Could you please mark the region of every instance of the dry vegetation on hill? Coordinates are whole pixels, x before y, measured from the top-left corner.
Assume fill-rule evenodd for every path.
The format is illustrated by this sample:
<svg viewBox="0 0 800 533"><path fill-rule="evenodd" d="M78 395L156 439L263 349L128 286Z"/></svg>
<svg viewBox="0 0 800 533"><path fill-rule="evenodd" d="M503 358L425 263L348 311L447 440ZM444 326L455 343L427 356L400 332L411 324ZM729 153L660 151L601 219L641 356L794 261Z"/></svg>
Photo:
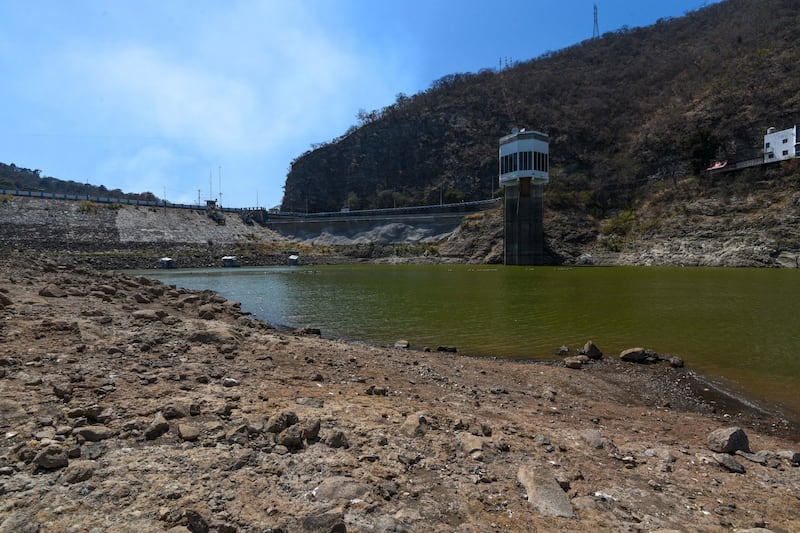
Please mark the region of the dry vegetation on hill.
<svg viewBox="0 0 800 533"><path fill-rule="evenodd" d="M428 90L412 96L398 95L397 101L383 109L359 115L359 124L335 140L315 147L294 161L286 183L283 208L315 211L422 204L488 198L496 184L498 138L515 126L535 128L551 135L552 179L545 196L550 208L600 220L636 208L655 194L689 177L705 180L696 173L716 158L735 160L758 157L764 131L769 126L788 127L800 121L800 48L795 37L800 18L795 2L784 0L726 0L676 19L662 20L648 28L626 29L496 71L452 74L435 81Z"/></svg>

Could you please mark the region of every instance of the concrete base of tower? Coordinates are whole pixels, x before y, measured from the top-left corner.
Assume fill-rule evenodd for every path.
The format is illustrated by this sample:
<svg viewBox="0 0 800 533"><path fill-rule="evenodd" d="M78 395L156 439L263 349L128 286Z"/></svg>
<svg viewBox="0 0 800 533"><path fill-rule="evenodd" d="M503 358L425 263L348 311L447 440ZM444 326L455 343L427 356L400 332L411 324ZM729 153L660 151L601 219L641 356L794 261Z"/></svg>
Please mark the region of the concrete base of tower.
<svg viewBox="0 0 800 533"><path fill-rule="evenodd" d="M540 265L545 263L544 250L543 209L543 185L534 183L528 178L523 178L516 184L504 187L504 206L505 210L504 229L504 264L509 265Z"/></svg>

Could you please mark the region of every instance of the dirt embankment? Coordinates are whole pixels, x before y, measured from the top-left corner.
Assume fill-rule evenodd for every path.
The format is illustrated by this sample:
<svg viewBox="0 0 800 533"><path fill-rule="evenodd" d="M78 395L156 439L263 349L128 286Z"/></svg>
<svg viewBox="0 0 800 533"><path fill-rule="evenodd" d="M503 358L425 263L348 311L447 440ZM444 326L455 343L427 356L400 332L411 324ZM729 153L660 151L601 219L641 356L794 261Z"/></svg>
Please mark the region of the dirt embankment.
<svg viewBox="0 0 800 533"><path fill-rule="evenodd" d="M11 257L0 262L0 420L0 531L167 531L177 532L352 531L718 531L763 528L776 532L800 530L800 476L798 442L784 435L780 421L755 413L743 417L692 395L693 374L685 369L622 362L610 354L569 369L561 363L526 363L323 340L313 331L281 332L240 312L238 305L210 292L188 292L153 281L47 261Z"/></svg>

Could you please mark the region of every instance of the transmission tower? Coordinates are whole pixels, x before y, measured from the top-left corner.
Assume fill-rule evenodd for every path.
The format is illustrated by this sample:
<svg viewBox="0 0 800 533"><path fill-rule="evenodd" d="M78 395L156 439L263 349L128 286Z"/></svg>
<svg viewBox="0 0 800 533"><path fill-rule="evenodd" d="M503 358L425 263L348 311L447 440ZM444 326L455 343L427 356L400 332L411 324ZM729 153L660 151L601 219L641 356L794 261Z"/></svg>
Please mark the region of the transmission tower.
<svg viewBox="0 0 800 533"><path fill-rule="evenodd" d="M594 16L593 37L591 38L599 38L600 34L599 32L598 19L598 9L596 3L594 6Z"/></svg>

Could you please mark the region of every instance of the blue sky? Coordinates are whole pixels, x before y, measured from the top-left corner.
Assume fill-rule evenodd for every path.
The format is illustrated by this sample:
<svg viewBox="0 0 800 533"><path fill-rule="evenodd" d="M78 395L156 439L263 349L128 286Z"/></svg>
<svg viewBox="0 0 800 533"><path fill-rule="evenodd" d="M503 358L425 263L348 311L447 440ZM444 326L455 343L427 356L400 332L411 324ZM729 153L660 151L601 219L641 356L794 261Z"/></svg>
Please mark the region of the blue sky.
<svg viewBox="0 0 800 533"><path fill-rule="evenodd" d="M600 33L651 24L662 17L677 17L711 2L700 0L512 0L497 2L470 0L286 0L282 1L254 0L0 0L0 162L43 171L42 175L136 192L150 191L173 202L193 203L213 197L230 207L271 206L279 204L290 162L315 143L330 141L356 123L359 110L379 109L394 102L398 93L416 94L444 75L498 67L500 61L524 61L592 37L593 5L597 4Z"/></svg>

